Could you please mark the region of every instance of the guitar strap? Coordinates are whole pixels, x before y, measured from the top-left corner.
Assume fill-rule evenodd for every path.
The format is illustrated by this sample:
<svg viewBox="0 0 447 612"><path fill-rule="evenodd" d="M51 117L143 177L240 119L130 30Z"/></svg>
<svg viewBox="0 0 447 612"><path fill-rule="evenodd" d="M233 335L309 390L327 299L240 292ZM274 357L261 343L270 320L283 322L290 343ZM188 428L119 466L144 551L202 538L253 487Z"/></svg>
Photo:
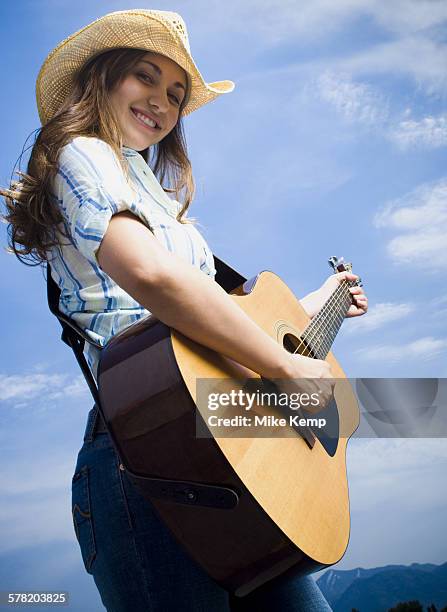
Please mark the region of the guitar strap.
<svg viewBox="0 0 447 612"><path fill-rule="evenodd" d="M167 498L178 503L189 505L203 505L222 508L232 508L237 501L234 492L225 487L206 485L194 482L177 481L146 476L136 476L127 470L130 478L146 495L163 499ZM57 318L62 327L61 340L72 349L83 374L102 419L106 423L100 401L98 387L84 355L85 342L92 343L88 335L71 319L59 310L60 289L52 277L50 265L47 261L46 269L47 279L47 297L50 310ZM216 271L215 279L228 293L245 282L247 279L220 259L214 256L214 260ZM117 446L112 435L112 440L116 450Z"/></svg>

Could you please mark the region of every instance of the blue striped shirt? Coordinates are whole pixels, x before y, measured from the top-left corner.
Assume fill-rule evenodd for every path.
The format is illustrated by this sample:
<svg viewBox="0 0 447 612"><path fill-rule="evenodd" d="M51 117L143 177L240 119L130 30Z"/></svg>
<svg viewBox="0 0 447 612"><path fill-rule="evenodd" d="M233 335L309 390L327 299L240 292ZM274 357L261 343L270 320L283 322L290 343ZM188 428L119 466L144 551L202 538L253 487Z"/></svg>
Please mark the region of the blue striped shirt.
<svg viewBox="0 0 447 612"><path fill-rule="evenodd" d="M123 146L123 154L129 165L129 183L112 148L99 138L78 136L61 149L57 174L54 180L52 194L60 208L64 220L63 225L70 240L59 235L63 245L52 248L49 252L52 275L61 290L59 305L60 310L72 319L91 339L85 350L89 365L96 379L100 350L113 336L150 312L139 304L104 272L99 266L96 255L111 218L116 213L128 210L135 214L167 249L214 278L215 272L213 255L205 240L194 225L178 223L176 216L181 207L180 203L170 198L162 188L149 166L138 152Z"/></svg>

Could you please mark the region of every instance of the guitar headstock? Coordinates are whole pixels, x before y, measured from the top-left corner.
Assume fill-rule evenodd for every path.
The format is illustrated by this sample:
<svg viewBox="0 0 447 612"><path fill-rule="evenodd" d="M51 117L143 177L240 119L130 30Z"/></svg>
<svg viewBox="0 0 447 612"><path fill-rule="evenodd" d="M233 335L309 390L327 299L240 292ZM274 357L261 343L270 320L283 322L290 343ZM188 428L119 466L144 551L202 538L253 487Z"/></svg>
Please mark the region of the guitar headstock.
<svg viewBox="0 0 447 612"><path fill-rule="evenodd" d="M344 258L342 257L339 258L335 256L333 256L328 259L329 266L333 268L334 273L346 271L352 274L352 264L348 262L344 262ZM357 285L358 286L362 286L361 279L359 278L355 281L350 281L351 286Z"/></svg>

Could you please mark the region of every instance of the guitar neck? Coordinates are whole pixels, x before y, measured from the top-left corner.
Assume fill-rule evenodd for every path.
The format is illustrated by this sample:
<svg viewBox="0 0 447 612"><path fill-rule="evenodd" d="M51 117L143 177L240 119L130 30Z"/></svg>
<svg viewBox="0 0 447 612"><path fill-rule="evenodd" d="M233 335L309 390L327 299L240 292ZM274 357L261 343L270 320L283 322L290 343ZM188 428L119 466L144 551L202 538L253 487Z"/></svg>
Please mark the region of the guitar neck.
<svg viewBox="0 0 447 612"><path fill-rule="evenodd" d="M356 285L356 281L342 281L318 313L312 320L300 336L304 349L301 354L310 355L318 359L324 359L329 352L349 308L352 302L351 295L349 288Z"/></svg>

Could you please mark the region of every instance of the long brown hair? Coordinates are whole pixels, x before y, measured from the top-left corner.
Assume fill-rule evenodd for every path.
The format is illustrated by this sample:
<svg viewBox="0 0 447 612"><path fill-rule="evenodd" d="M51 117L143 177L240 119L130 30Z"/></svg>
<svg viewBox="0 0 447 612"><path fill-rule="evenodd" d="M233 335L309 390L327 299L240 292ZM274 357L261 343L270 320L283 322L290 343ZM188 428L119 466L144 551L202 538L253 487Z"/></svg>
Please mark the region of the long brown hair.
<svg viewBox="0 0 447 612"><path fill-rule="evenodd" d="M60 244L60 236L69 237L62 228L65 227L60 209L49 196L53 180L57 172L60 149L77 136L96 136L110 145L119 159L124 172L128 177L128 170L122 158L121 148L123 144L118 124L110 102L109 93L119 85L129 72L147 52L139 49L115 48L99 55L86 62L75 76L73 88L56 115L41 128L33 145L26 173L17 170L20 180L12 180L9 189L0 189L0 194L5 198L7 214L2 217L8 224L8 252L14 253L21 262L27 265L42 265L47 259L49 249ZM175 127L164 139L152 147L152 159L148 159L149 149L140 152L166 192L175 193L175 198L183 205L176 218L184 224L195 220L182 218L194 198L195 187L182 124L182 110L186 102L186 95L179 112L179 118Z"/></svg>

